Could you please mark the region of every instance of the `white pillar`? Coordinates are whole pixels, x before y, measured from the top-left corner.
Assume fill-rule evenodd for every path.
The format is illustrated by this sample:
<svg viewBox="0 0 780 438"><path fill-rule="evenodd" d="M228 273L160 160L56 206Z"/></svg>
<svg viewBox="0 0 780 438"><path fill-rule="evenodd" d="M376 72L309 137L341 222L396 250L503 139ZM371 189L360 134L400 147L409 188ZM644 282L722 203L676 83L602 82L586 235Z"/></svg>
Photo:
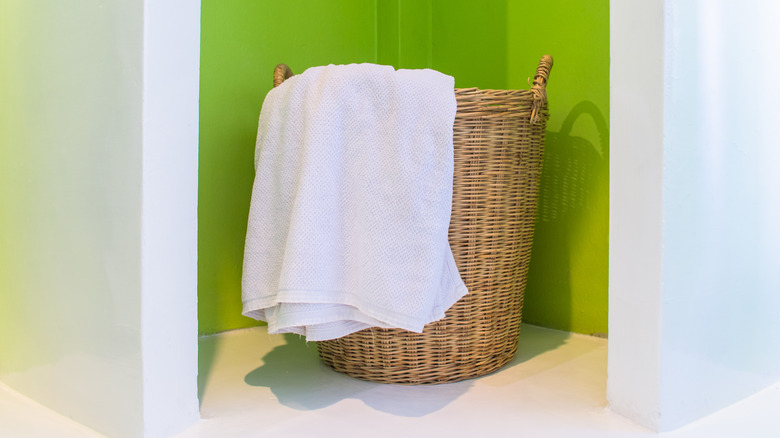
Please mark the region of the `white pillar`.
<svg viewBox="0 0 780 438"><path fill-rule="evenodd" d="M0 267L0 380L31 398L110 437L163 437L183 428L198 419L196 277L198 79L200 2L181 0L108 2L37 0L3 0L0 5Z"/></svg>
<svg viewBox="0 0 780 438"><path fill-rule="evenodd" d="M144 0L143 102L142 233L142 293L141 304L144 437L166 437L185 428L200 418L197 391L198 356L197 351L197 234L199 78L200 40L200 0Z"/></svg>
<svg viewBox="0 0 780 438"><path fill-rule="evenodd" d="M662 230L663 110L664 0L611 1L610 18L611 70L610 115L610 225L608 399L613 410L651 428L657 428L660 414L659 399L660 371L662 276Z"/></svg>
<svg viewBox="0 0 780 438"><path fill-rule="evenodd" d="M668 0L651 2L614 1L611 9L612 68L611 111L612 117L610 299L610 340L608 396L612 409L658 431L674 429L736 402L780 380L780 198L780 178L775 168L780 156L775 128L780 116L776 103L780 97L780 56L773 46L779 39L780 6L770 2L751 1L734 9L733 2ZM661 128L647 133L648 123Z"/></svg>

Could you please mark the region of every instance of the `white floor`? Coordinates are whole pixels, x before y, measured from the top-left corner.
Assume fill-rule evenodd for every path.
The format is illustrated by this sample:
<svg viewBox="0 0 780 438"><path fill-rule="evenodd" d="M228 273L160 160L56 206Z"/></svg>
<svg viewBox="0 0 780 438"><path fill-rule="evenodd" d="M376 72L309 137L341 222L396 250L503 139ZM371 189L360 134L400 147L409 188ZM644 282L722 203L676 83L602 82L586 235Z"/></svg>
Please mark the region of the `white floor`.
<svg viewBox="0 0 780 438"><path fill-rule="evenodd" d="M360 381L335 373L318 361L315 344L307 344L296 336L269 336L264 328L235 331L202 338L200 344L201 421L181 434L177 438L236 437L465 437L504 436L580 438L601 437L646 438L659 436L612 413L606 408L606 340L525 325L521 336L520 351L514 361L497 373L475 380L444 385L415 387L384 385ZM665 438L780 437L780 384L745 401L679 430L659 435ZM99 436L81 426L43 408L0 385L0 437L94 437Z"/></svg>
<svg viewBox="0 0 780 438"><path fill-rule="evenodd" d="M102 436L68 418L46 408L12 390L4 384L0 382L0 438L54 437L59 438L98 438Z"/></svg>

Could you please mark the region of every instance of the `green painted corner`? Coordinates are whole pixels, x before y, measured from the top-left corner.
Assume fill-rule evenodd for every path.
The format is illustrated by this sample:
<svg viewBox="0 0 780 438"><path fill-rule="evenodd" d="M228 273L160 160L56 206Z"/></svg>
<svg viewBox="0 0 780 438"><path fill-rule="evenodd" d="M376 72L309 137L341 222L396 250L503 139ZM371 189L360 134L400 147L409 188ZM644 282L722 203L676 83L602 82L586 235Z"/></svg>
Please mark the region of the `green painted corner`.
<svg viewBox="0 0 780 438"><path fill-rule="evenodd" d="M376 62L403 68L433 68L455 77L457 87L526 88L541 55L549 53L556 59L547 90L551 109L540 194L539 213L525 298L524 319L529 323L582 333L607 333L609 134L609 0L552 0L545 2L494 0L476 2L469 0L341 0L335 3L295 1L279 3L243 0L230 2L202 1L199 227L199 331L204 334L258 324L241 315L240 288L244 235L254 172L252 168L257 121L263 97L270 89L273 66L283 61L299 73L309 66L358 62Z"/></svg>

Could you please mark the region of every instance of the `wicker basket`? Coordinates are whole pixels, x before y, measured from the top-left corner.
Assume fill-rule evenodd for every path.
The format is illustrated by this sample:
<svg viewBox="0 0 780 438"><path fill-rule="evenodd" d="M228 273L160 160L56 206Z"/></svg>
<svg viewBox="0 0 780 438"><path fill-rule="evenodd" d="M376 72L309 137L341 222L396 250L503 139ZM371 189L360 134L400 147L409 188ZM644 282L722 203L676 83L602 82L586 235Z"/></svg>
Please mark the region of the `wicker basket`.
<svg viewBox="0 0 780 438"><path fill-rule="evenodd" d="M449 239L459 271L470 292L450 308L443 319L427 325L422 334L396 329L371 328L337 339L317 343L322 362L335 370L360 379L394 384L432 384L458 381L488 374L508 363L516 353L520 328L522 306L535 220L546 123L548 115L545 89L553 58L546 55L540 60L531 90L483 90L472 88L455 90L458 107L454 125L454 187ZM280 84L293 73L281 63L274 72L274 87Z"/></svg>

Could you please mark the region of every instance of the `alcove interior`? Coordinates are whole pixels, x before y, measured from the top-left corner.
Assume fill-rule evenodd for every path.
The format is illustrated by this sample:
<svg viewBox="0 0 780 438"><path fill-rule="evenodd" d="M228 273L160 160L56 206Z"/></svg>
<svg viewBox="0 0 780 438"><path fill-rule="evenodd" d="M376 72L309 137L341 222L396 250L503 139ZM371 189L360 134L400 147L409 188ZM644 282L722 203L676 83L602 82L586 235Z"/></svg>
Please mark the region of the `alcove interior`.
<svg viewBox="0 0 780 438"><path fill-rule="evenodd" d="M198 60L191 47L200 46L202 75L221 68L229 80L234 66L208 62L209 41L200 30L178 27L176 7L166 12L169 21L155 22L161 10L128 2L99 12L64 6L43 16L21 14L14 32L35 34L39 22L80 54L79 63L67 61L37 38L25 40L26 48L48 63L27 78L33 91L45 74L58 73L43 108L71 110L75 99L80 111L42 111L9 94L22 123L7 125L4 142L34 145L22 150L4 149L1 187L19 187L20 180L34 189L31 203L9 197L19 209L3 217L4 226L23 231L9 238L4 260L17 281L5 283L14 299L0 310L2 350L25 354L0 361L0 377L12 388L103 433L137 436L166 422L145 411L152 406L169 418L191 409L165 429L179 431L194 421L191 392L195 303L193 274L154 273L155 262L167 267L165 245L182 237L175 224L154 228L166 218L144 216L141 210L187 216L185 231L191 229L194 201L146 196L168 186L189 196L198 185L201 205L199 249L185 232L184 264L200 256L201 420L181 436L229 436L308 432L346 433L346 421L355 422L356 432L467 435L489 430L498 436L526 424L544 436L655 436L650 432L605 409L609 368L611 409L652 428L660 425L643 417L653 407L687 403L691 394L726 393L674 420L685 423L724 407L779 380L778 320L777 246L777 178L764 164L779 161L770 127L778 114L770 98L780 94L772 76L780 64L763 41L777 41L776 8L763 14L759 2L734 13L723 0L702 5L671 1L611 5L610 20L591 16L610 7L606 2L548 2L542 6L496 1L478 9L470 2L377 2L324 10L322 14L357 14L377 30L371 44L361 45L349 24L306 13L307 3L254 6L239 18L263 23L251 37L254 46L211 47L217 51L235 51L253 85L243 88L249 100L223 84L201 94L199 142L193 124L160 124L168 114L191 116L192 101L171 111L153 97L177 91L176 65L164 57L186 51L186 61ZM287 62L299 71L309 65L373 60L405 67L429 66L455 72L463 85L484 80L483 87L521 88L542 52L557 57L550 84L550 104L565 110L550 125L550 138L583 153L559 159L593 171L594 188L612 183L598 210L612 209L610 239L594 220L576 223L580 246L566 253L574 268L555 299L529 301L525 320L562 330L525 326L519 356L506 370L473 382L426 388L373 386L330 373L316 361L313 348L296 338L264 336L262 328L247 328L236 315L237 242L242 231L240 205L221 210L207 202L221 193L229 204L248 196L254 118L275 62ZM665 287L663 304L672 311L661 317L661 245L673 248L680 242L696 243L704 254L757 254L761 264L737 263L736 275L714 275L704 288L668 287L685 278L681 271ZM671 436L737 436L780 431L775 415L780 389L770 389ZM2 424L47 430L49 435L87 436L91 432L2 389ZM192 161L170 167L166 146L180 144L188 160L200 142L200 164L223 161L241 171L198 176ZM611 55L612 83L582 79L581 70L606 76L610 66L568 47L567 37L588 45L608 31L605 60ZM751 78L763 93L745 94L724 86L745 56L761 65ZM609 341L586 334L606 333L606 266L600 278L582 281L591 263L602 264L611 239ZM52 242L78 256L53 259L64 266L44 277L31 268ZM299 32L279 16L304 20L301 27L332 31L337 43L354 49L340 57L328 52L333 39ZM244 107L239 114L205 115L203 102L221 93ZM717 229L742 230L743 239L685 240L703 224ZM562 17L561 27L596 22L600 28L566 32L535 32ZM723 190L720 198L707 190L727 180L742 181L753 197L741 198L741 190ZM757 273L744 288L747 300L728 300L741 274ZM741 228L719 198L756 217ZM40 226L44 218L83 219L60 226L71 234ZM672 186L672 194L710 201L690 210L663 189ZM155 402L155 388L170 390L178 368L184 386ZM723 259L702 257L704 271L726 273ZM233 6L203 1L201 12L180 4L192 16ZM673 386L660 401L641 397L658 393L661 375ZM133 35L112 46L89 35ZM203 129L205 123L218 122L232 129L227 136ZM596 284L602 305L579 304ZM160 314L170 296L176 290L178 313ZM598 89L607 100L558 91ZM755 121L726 108L761 108ZM47 146L70 138L68 152L52 154ZM688 125L703 127L705 141L685 136ZM639 413L619 409L626 406L625 392L635 396ZM197 78L198 63L189 62L182 77ZM589 245L601 246L602 256L587 261ZM185 132L186 141L170 141L169 128ZM543 289L550 277L539 271L535 287ZM508 21L488 26L495 13L504 13ZM58 129L35 129L34 119ZM73 47L87 47L96 52L85 55ZM57 287L75 295L51 295ZM85 61L95 74L82 76ZM685 225L662 230L662 222ZM675 337L660 338L661 326ZM209 406L209 390L220 403ZM184 179L171 178L171 172L183 171ZM706 301L709 313L694 311ZM82 87L92 93L67 94ZM22 73L11 78L25 86ZM550 259L562 248L552 244ZM60 185L52 175L69 177ZM252 61L268 54L262 66ZM203 266L219 268L204 275ZM720 324L730 317L739 324ZM672 266L699 267L689 262Z"/></svg>

